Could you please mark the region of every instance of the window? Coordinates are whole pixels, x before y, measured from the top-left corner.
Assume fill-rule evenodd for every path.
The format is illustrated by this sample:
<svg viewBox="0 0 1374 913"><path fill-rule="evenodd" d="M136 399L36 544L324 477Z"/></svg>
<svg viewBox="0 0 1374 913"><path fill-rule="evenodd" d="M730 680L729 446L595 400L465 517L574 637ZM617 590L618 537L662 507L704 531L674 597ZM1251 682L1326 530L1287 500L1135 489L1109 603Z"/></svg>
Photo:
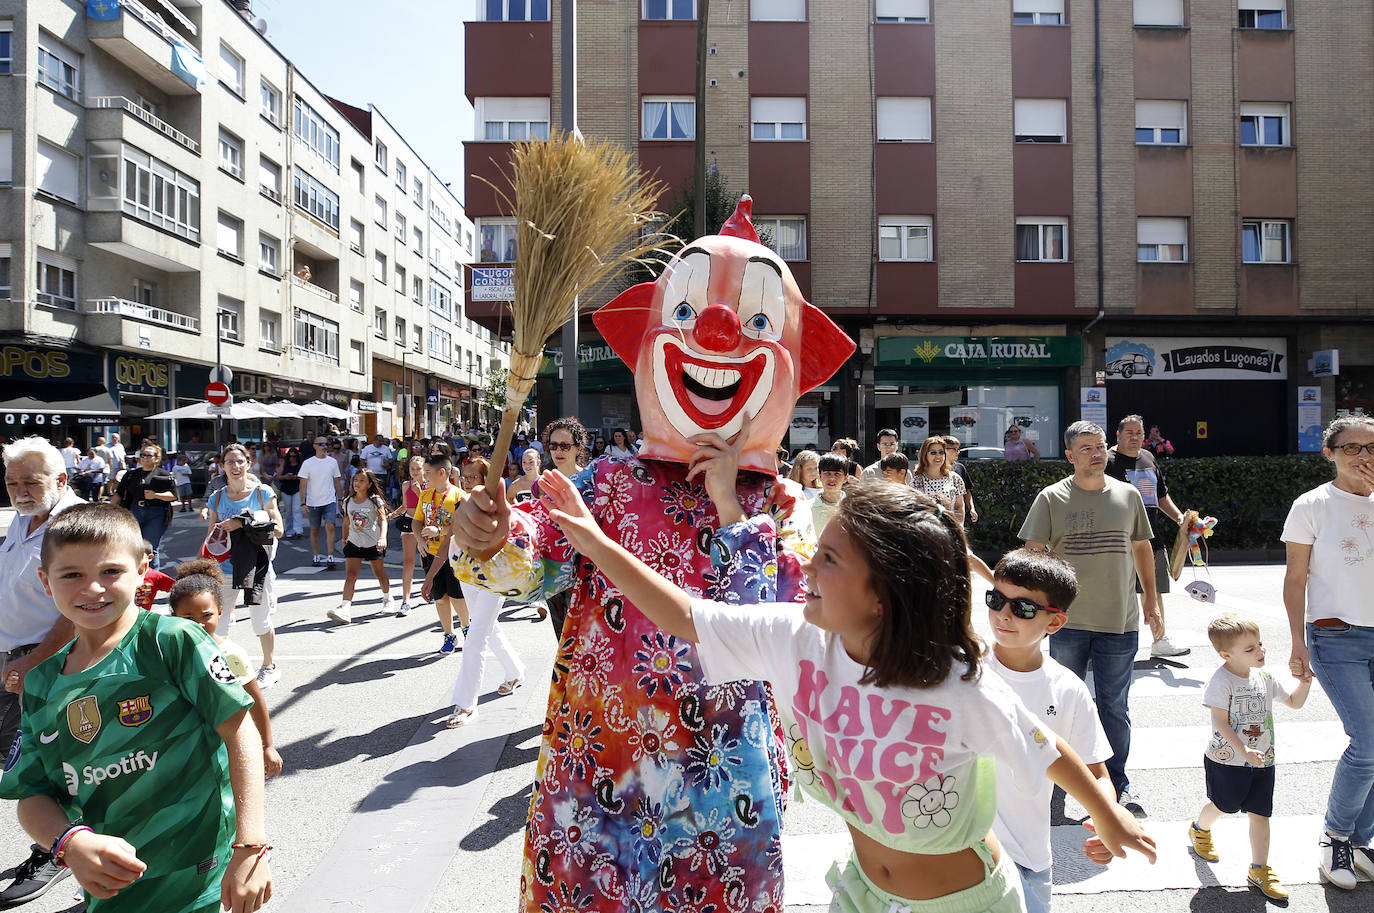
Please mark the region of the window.
<svg viewBox="0 0 1374 913"><path fill-rule="evenodd" d="M388 280L388 265L386 255L380 252L376 252L374 256L374 279L385 284Z"/></svg>
<svg viewBox="0 0 1374 913"><path fill-rule="evenodd" d="M219 167L237 179L242 180L243 176L243 140L221 128L218 136Z"/></svg>
<svg viewBox="0 0 1374 913"><path fill-rule="evenodd" d="M806 140L806 98L784 98L756 97L751 99L751 140Z"/></svg>
<svg viewBox="0 0 1374 913"><path fill-rule="evenodd" d="M221 338L230 341L239 341L241 337L240 329L243 306L243 302L220 294L217 304L218 323Z"/></svg>
<svg viewBox="0 0 1374 913"><path fill-rule="evenodd" d="M932 250L931 241L932 221L930 217L918 216L885 216L878 219L879 259L883 261L932 261Z"/></svg>
<svg viewBox="0 0 1374 913"><path fill-rule="evenodd" d="M386 310L378 308L374 310L374 335L385 340L388 322L388 315Z"/></svg>
<svg viewBox="0 0 1374 913"><path fill-rule="evenodd" d="M378 140L375 145L375 162L377 166L383 174L388 174L388 155L387 146Z"/></svg>
<svg viewBox="0 0 1374 913"><path fill-rule="evenodd" d="M548 138L550 117L550 100L546 97L516 98L494 97L481 97L475 100L475 113L480 128L476 134L486 141L544 140Z"/></svg>
<svg viewBox="0 0 1374 913"><path fill-rule="evenodd" d="M350 371L361 374L366 373L366 351L364 342L355 340L350 340Z"/></svg>
<svg viewBox="0 0 1374 913"><path fill-rule="evenodd" d="M199 243L199 185L197 181L178 172L170 166L132 146L121 146L122 170L122 208L124 213L170 231L194 243Z"/></svg>
<svg viewBox="0 0 1374 913"><path fill-rule="evenodd" d="M513 219L484 220L479 224L479 232L481 240L481 262L514 262L516 258L516 227Z"/></svg>
<svg viewBox="0 0 1374 913"><path fill-rule="evenodd" d="M417 227L412 229L412 248L414 252L422 256L424 252L424 243L423 232L421 228Z"/></svg>
<svg viewBox="0 0 1374 913"><path fill-rule="evenodd" d="M1045 261L1062 262L1067 261L1066 239L1067 235L1067 219L1054 217L1018 217L1016 221L1016 260L1021 261Z"/></svg>
<svg viewBox="0 0 1374 913"><path fill-rule="evenodd" d="M405 164L399 160L396 161L395 174L396 185L401 191L402 195L406 194L407 180L407 168Z"/></svg>
<svg viewBox="0 0 1374 913"><path fill-rule="evenodd" d="M79 200L79 182L80 160L62 149L39 138L36 142L36 159L37 171L35 184L38 190L62 200L74 203Z"/></svg>
<svg viewBox="0 0 1374 913"><path fill-rule="evenodd" d="M13 65L12 54L12 36L13 26L11 21L0 22L0 74L11 74Z"/></svg>
<svg viewBox="0 0 1374 913"><path fill-rule="evenodd" d="M244 59L225 44L221 42L219 49L219 80L228 88L240 97L244 96Z"/></svg>
<svg viewBox="0 0 1374 913"><path fill-rule="evenodd" d="M928 142L932 140L931 125L931 100L927 98L880 97L876 100L877 124L877 139L881 142L891 141L900 142Z"/></svg>
<svg viewBox="0 0 1374 913"><path fill-rule="evenodd" d="M349 303L352 310L358 313L364 313L364 284L356 280L350 280L349 289Z"/></svg>
<svg viewBox="0 0 1374 913"><path fill-rule="evenodd" d="M356 189L360 193L364 192L365 182L365 168L363 164L355 159L351 159L351 168L354 174L355 184Z"/></svg>
<svg viewBox="0 0 1374 913"><path fill-rule="evenodd" d="M157 284L141 278L134 278L134 301L149 307L157 307Z"/></svg>
<svg viewBox="0 0 1374 913"><path fill-rule="evenodd" d="M297 165L293 175L295 205L299 209L307 213L337 233L339 229L340 219L340 203L337 195Z"/></svg>
<svg viewBox="0 0 1374 913"><path fill-rule="evenodd" d="M484 21L549 21L549 0L479 0L478 6Z"/></svg>
<svg viewBox="0 0 1374 913"><path fill-rule="evenodd" d="M882 23L925 23L930 21L930 0L876 0L876 21Z"/></svg>
<svg viewBox="0 0 1374 913"><path fill-rule="evenodd" d="M404 346L406 342L406 333L407 325L405 320L400 317L396 317L394 321L394 328L393 341L398 344Z"/></svg>
<svg viewBox="0 0 1374 913"><path fill-rule="evenodd" d="M1241 146L1291 146L1291 137L1289 131L1289 106L1285 103L1240 103Z"/></svg>
<svg viewBox="0 0 1374 913"><path fill-rule="evenodd" d="M1185 144L1187 140L1187 102L1180 100L1136 100L1136 130L1135 143L1140 144Z"/></svg>
<svg viewBox="0 0 1374 913"><path fill-rule="evenodd" d="M407 287L407 271L405 267L398 263L394 269L395 285L398 292L404 294Z"/></svg>
<svg viewBox="0 0 1374 913"><path fill-rule="evenodd" d="M1067 142L1066 123L1066 101L1062 99L1015 99L1014 104L1014 125L1015 143L1063 143Z"/></svg>
<svg viewBox="0 0 1374 913"><path fill-rule="evenodd" d="M339 325L334 321L326 319L311 312L297 308L295 312L295 339L294 344L298 354L302 354L311 359L339 365Z"/></svg>
<svg viewBox="0 0 1374 913"><path fill-rule="evenodd" d="M421 353L424 351L424 328L420 323L415 323L412 327L412 348L414 352Z"/></svg>
<svg viewBox="0 0 1374 913"><path fill-rule="evenodd" d="M0 300L9 300L12 296L11 261L11 246L7 244L0 244Z"/></svg>
<svg viewBox="0 0 1374 913"><path fill-rule="evenodd" d="M804 217L778 217L763 216L755 218L754 222L761 235L770 239L765 244L784 260L799 261L807 259L807 246L806 221Z"/></svg>
<svg viewBox="0 0 1374 913"><path fill-rule="evenodd" d="M260 193L267 197L275 202L281 202L281 170L279 165L264 156L260 156L259 183Z"/></svg>
<svg viewBox="0 0 1374 913"><path fill-rule="evenodd" d="M750 0L750 19L754 21L806 21L806 0Z"/></svg>
<svg viewBox="0 0 1374 913"><path fill-rule="evenodd" d="M413 195L417 204L423 206L424 183L420 177L416 177L413 182Z"/></svg>
<svg viewBox="0 0 1374 913"><path fill-rule="evenodd" d="M1062 24L1063 20L1064 4L1063 0L1013 0L1013 24L1030 25L1039 25Z"/></svg>
<svg viewBox="0 0 1374 913"><path fill-rule="evenodd" d="M36 289L38 303L75 310L77 302L76 261L55 254L39 250L37 257L37 278Z"/></svg>
<svg viewBox="0 0 1374 913"><path fill-rule="evenodd" d="M407 229L407 220L404 214L398 211L395 215L395 233L397 238L404 244L406 239Z"/></svg>
<svg viewBox="0 0 1374 913"><path fill-rule="evenodd" d="M293 104L293 132L298 141L332 168L337 173L339 169L339 133L313 108L297 95ZM361 190L361 177L358 185Z"/></svg>
<svg viewBox="0 0 1374 913"><path fill-rule="evenodd" d="M1273 29L1281 29L1285 27L1285 0L1239 0L1239 27L1244 28Z"/></svg>
<svg viewBox="0 0 1374 913"><path fill-rule="evenodd" d="M695 101L690 98L660 98L646 97L642 103L642 140L692 140L695 135Z"/></svg>
<svg viewBox="0 0 1374 913"><path fill-rule="evenodd" d="M1138 262L1186 262L1187 256L1188 220L1181 218L1139 218L1137 231Z"/></svg>
<svg viewBox="0 0 1374 913"><path fill-rule="evenodd" d="M374 220L385 229L388 222L388 207L387 202L382 196L374 196Z"/></svg>
<svg viewBox="0 0 1374 913"><path fill-rule="evenodd" d="M38 58L37 81L58 93L74 100L79 100L80 89L79 84L80 57L40 30L38 44Z"/></svg>
<svg viewBox="0 0 1374 913"><path fill-rule="evenodd" d="M13 163L12 159L13 139L12 131L0 131L0 184L11 184L13 179Z"/></svg>
<svg viewBox="0 0 1374 913"><path fill-rule="evenodd" d="M423 301L423 278L419 275L412 277L411 296L415 302L420 303Z"/></svg>
<svg viewBox="0 0 1374 913"><path fill-rule="evenodd" d="M1134 0L1134 24L1146 26L1180 26L1184 25L1183 12L1183 0Z"/></svg>
<svg viewBox="0 0 1374 913"><path fill-rule="evenodd" d="M281 352L281 329L280 313L260 308L259 315L259 347L274 352Z"/></svg>
<svg viewBox="0 0 1374 913"><path fill-rule="evenodd" d="M642 0L642 18L648 20L692 20L696 18L695 0Z"/></svg>
<svg viewBox="0 0 1374 913"><path fill-rule="evenodd" d="M217 250L237 260L242 261L242 250L243 224L241 220L221 210L218 214L217 229Z"/></svg>
<svg viewBox="0 0 1374 913"><path fill-rule="evenodd" d="M350 249L359 254L363 253L364 239L364 227L362 223L356 220L350 220L350 230L349 239Z"/></svg>
<svg viewBox="0 0 1374 913"><path fill-rule="evenodd" d="M281 108L282 96L280 91L265 79L260 82L260 115L279 129L281 125Z"/></svg>
<svg viewBox="0 0 1374 913"><path fill-rule="evenodd" d="M450 363L452 355L452 334L446 330L435 326L430 326L428 334L429 354L442 362Z"/></svg>
<svg viewBox="0 0 1374 913"><path fill-rule="evenodd" d="M265 233L260 233L259 242L259 270L276 275L280 275L279 268L280 240Z"/></svg>
<svg viewBox="0 0 1374 913"><path fill-rule="evenodd" d="M1290 263L1289 222L1278 220L1244 220L1242 234L1243 261L1247 263Z"/></svg>
<svg viewBox="0 0 1374 913"><path fill-rule="evenodd" d="M437 282L431 281L430 286L430 306L431 310L447 319L452 319L452 295L448 288Z"/></svg>

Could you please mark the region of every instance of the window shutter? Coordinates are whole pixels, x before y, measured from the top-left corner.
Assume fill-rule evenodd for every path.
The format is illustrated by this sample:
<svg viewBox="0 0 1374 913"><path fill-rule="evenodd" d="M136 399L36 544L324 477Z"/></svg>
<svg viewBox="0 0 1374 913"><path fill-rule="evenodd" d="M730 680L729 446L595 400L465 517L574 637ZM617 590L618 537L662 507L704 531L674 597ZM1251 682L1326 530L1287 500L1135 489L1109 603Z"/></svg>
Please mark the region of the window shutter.
<svg viewBox="0 0 1374 913"><path fill-rule="evenodd" d="M876 0L876 18L915 17L929 19L929 0Z"/></svg>
<svg viewBox="0 0 1374 913"><path fill-rule="evenodd" d="M1183 11L1182 0L1134 0L1134 23L1140 25L1183 25Z"/></svg>
<svg viewBox="0 0 1374 913"><path fill-rule="evenodd" d="M1013 13L1058 13L1062 15L1064 10L1063 0L1013 0Z"/></svg>
<svg viewBox="0 0 1374 913"><path fill-rule="evenodd" d="M1185 245L1187 240L1187 220L1179 218L1139 218L1138 223L1137 243L1144 245L1164 244L1177 245Z"/></svg>
<svg viewBox="0 0 1374 913"><path fill-rule="evenodd" d="M36 153L37 175L36 186L40 189L64 200L76 202L78 198L79 186L79 169L77 159L59 149L39 139L36 144Z"/></svg>
<svg viewBox="0 0 1374 913"><path fill-rule="evenodd" d="M908 141L929 141L931 137L931 102L929 98L879 97L877 101L877 128L879 141L903 140Z"/></svg>
<svg viewBox="0 0 1374 913"><path fill-rule="evenodd" d="M1022 136L1034 135L1038 136L1051 135L1066 136L1066 102L1061 99L1015 99L1014 104L1015 135Z"/></svg>

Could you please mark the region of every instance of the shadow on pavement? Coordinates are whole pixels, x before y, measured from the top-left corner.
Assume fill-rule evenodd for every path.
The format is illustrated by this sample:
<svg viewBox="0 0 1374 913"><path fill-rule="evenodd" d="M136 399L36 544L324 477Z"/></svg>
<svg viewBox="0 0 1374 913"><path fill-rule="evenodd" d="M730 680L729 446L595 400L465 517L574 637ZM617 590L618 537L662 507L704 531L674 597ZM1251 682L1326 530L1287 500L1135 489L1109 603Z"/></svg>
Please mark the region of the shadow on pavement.
<svg viewBox="0 0 1374 913"><path fill-rule="evenodd" d="M470 852L478 852L494 848L511 835L524 829L532 794L532 784L528 784L517 792L500 799L489 809L490 819L471 831L460 843L460 849Z"/></svg>
<svg viewBox="0 0 1374 913"><path fill-rule="evenodd" d="M543 726L531 726L526 729L462 744L441 758L420 761L392 770L359 805L358 812L388 809L408 802L417 790L432 787L460 787L493 772L482 765L465 764L460 756L463 752L476 753L500 743L504 747L537 736ZM532 762L539 752L536 748L506 751L497 770ZM422 723L413 739L419 739L425 734L429 739L444 731L441 716L426 724ZM416 718L400 721L410 726ZM522 828L524 815L522 811L518 817Z"/></svg>
<svg viewBox="0 0 1374 913"><path fill-rule="evenodd" d="M282 777L300 772L330 768L359 758L374 759L395 753L407 747L418 727L431 715L427 712L408 717L396 719L376 729L336 739L329 740L330 731L316 734L278 747L285 761Z"/></svg>

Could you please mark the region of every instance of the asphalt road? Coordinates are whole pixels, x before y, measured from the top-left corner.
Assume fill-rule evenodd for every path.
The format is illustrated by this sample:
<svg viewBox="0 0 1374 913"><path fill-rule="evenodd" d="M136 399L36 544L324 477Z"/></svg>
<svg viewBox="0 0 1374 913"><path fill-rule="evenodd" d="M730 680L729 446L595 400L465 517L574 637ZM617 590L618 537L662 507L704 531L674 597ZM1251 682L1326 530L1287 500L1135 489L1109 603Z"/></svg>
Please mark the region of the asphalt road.
<svg viewBox="0 0 1374 913"><path fill-rule="evenodd" d="M342 628L324 618L341 590L343 571L310 568L308 540L284 543L278 560L280 604L276 620L282 683L267 693L285 772L266 787L275 889L269 911L514 911L523 833L554 648L553 631L529 606L506 607L502 627L527 666L526 685L509 698L495 695L501 668L489 660L478 720L460 730L443 729L450 691L464 654L439 655L440 633L432 607L424 604L405 620L378 614L378 587L365 570L354 603L354 624ZM1162 852L1153 868L1130 859L1102 869L1081 862L1075 803L1057 812L1055 911L1259 911L1266 901L1242 886L1249 852L1239 819L1217 826L1222 862L1207 867L1188 854L1184 829L1204 799L1200 757L1206 734L1200 686L1219 664L1204 635L1206 620L1220 608L1241 611L1260 621L1272 668L1282 673L1289 647L1280 602L1281 565L1215 567L1210 575L1220 594L1217 608L1194 602L1180 592L1166 596L1171 634L1194 650L1180 661L1151 662L1144 644L1133 689L1133 779ZM1329 702L1316 688L1303 711L1278 711L1279 768L1271 862L1292 891L1291 910L1374 911L1374 884L1349 893L1315 884L1315 841L1336 758L1345 744ZM828 907L821 876L848 845L836 818L814 801L792 802L785 832L789 910L815 913ZM0 880L25 856L29 842L15 821L12 802L0 801ZM199 547L204 527L189 514L179 514L163 546L172 556L187 557ZM23 909L39 913L82 910L70 879ZM237 623L234 638L256 657L257 645L245 621ZM394 579L400 576L399 550L388 555Z"/></svg>

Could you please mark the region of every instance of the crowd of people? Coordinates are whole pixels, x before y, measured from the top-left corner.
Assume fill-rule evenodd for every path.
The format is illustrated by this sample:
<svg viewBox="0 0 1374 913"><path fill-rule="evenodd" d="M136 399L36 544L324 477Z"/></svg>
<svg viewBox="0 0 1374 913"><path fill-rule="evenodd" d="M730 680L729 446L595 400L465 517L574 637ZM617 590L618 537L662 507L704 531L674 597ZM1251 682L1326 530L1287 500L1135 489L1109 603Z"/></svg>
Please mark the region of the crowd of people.
<svg viewBox="0 0 1374 913"><path fill-rule="evenodd" d="M255 910L272 895L262 782L290 763L275 750L265 692L277 684L274 563L279 541L309 534L313 565L345 568L333 622L349 625L364 563L379 582L382 611L405 617L422 600L435 605L442 655L464 650L446 725L460 728L475 719L486 650L503 666L502 695L522 687L526 672L496 619L506 598L537 603L560 637L545 748L530 810L527 908L595 881L627 910L670 889L693 901L781 909L780 821L793 782L841 815L853 836L853 856L828 877L840 910L1049 911L1051 902L1050 794L1056 783L1083 804L1096 827L1081 851L1102 865L1130 849L1155 858L1129 774L1131 674L1143 619L1156 657L1185 656L1164 629L1168 528L1182 520L1142 417L1121 419L1114 447L1094 422L1070 424L1062 442L1072 474L1037 493L1018 533L1025 544L989 566L971 552L966 528L978 521L974 487L954 435L930 435L909 458L892 428L878 433L876 460L861 466L856 441L841 438L828 453L778 451L776 476L742 467L740 444L707 434L689 465L640 458L634 431L593 435L571 417L516 436L497 498L486 493L489 451L480 437L355 441L317 434L304 446L228 444L216 457L198 507L186 458L143 440L129 469L117 435L86 453L31 437L4 447L6 485L17 514L0 549L0 742L8 751L0 786L36 843L0 906L33 900L68 872L107 909ZM1283 594L1292 632L1291 682L1265 672L1258 626L1228 613L1213 620L1207 634L1223 662L1206 687L1205 804L1188 832L1198 858L1216 862L1210 827L1223 813L1251 817L1250 884L1274 901L1288 895L1266 855L1275 781L1272 703L1301 707L1317 677L1352 739L1335 772L1321 842L1322 876L1341 889L1374 871L1374 619L1360 597L1374 580L1374 419L1335 420L1322 440L1336 479L1295 501L1283 531L1289 559ZM197 557L171 568L160 545L176 512L198 511L206 532ZM986 577L990 645L971 629L971 574ZM260 644L258 664L228 636L240 601ZM1015 425L1004 443L1009 459L1040 457ZM101 781L143 770L136 787L113 795ZM391 545L402 548L402 576L395 587L384 562ZM569 847L569 802L585 844ZM62 777L68 764L107 776Z"/></svg>

